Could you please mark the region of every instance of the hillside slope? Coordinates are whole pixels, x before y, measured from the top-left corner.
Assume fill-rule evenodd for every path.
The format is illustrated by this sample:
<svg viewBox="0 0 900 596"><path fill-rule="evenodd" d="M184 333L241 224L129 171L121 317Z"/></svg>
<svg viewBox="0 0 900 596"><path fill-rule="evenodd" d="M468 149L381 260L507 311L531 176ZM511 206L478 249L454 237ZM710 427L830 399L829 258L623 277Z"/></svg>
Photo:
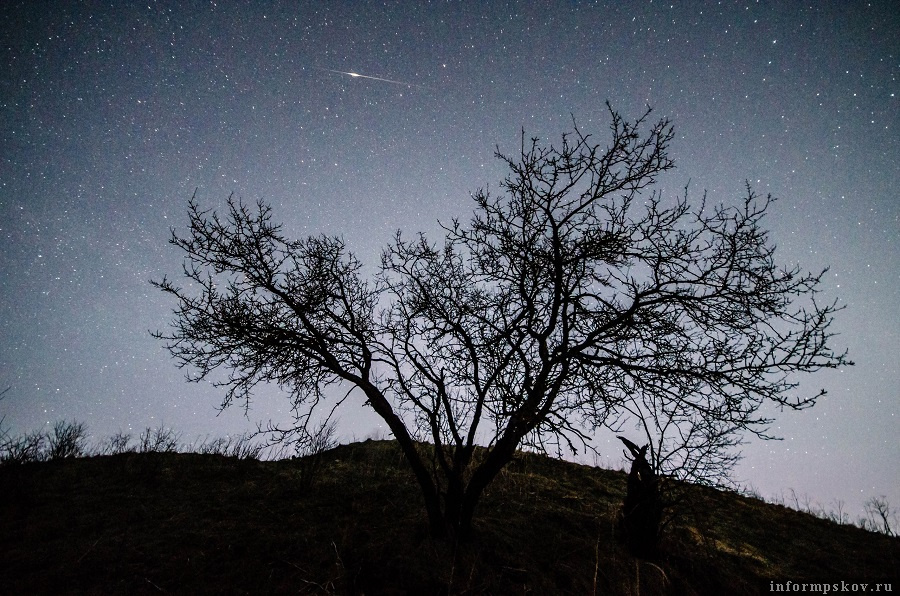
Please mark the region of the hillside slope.
<svg viewBox="0 0 900 596"><path fill-rule="evenodd" d="M313 487L309 460L261 462L212 455L144 453L0 467L0 575L3 593L180 594L648 594L755 594L769 589L769 581L870 581L900 576L900 538L890 538L726 492L690 486L691 514L666 536L660 556L652 562L635 561L615 539L615 517L625 491L625 474L524 454L492 485L477 514L473 543L458 549L428 537L419 493L394 442L365 442L340 447L323 454Z"/></svg>

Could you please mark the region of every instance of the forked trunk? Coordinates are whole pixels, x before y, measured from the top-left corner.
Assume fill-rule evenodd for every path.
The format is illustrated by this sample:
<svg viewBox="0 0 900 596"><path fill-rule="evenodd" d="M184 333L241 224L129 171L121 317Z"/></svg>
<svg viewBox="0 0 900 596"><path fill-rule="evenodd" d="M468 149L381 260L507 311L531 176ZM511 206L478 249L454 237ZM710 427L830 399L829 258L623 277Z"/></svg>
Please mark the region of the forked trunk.
<svg viewBox="0 0 900 596"><path fill-rule="evenodd" d="M477 505L487 487L500 472L513 458L518 441L513 439L513 435L507 435L500 439L488 455L475 469L459 501L458 507L454 509L452 517L446 518L453 521L453 532L457 539L464 541L471 537L472 524Z"/></svg>

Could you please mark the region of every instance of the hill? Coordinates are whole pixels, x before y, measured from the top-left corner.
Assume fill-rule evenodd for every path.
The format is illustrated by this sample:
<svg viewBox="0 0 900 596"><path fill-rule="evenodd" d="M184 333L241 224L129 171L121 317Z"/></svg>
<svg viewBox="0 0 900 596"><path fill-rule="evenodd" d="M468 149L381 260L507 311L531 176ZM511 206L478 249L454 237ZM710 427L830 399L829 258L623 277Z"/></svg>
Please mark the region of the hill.
<svg viewBox="0 0 900 596"><path fill-rule="evenodd" d="M418 490L395 443L369 440L326 451L315 465L308 459L265 461L183 453L133 453L0 467L0 575L3 593L169 594L658 594L754 594L768 591L777 582L874 581L900 577L900 540L737 495L702 487L689 487L690 514L667 534L657 560L640 562L629 555L615 538L615 518L625 492L625 474L523 453L491 486L478 511L474 539L463 549L429 539Z"/></svg>

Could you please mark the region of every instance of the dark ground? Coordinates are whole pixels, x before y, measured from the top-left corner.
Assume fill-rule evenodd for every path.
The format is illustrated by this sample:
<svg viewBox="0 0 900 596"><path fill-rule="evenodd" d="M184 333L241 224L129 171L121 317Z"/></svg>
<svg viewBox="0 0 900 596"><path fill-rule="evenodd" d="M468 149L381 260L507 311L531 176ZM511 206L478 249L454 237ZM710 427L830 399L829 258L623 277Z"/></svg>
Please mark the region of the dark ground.
<svg viewBox="0 0 900 596"><path fill-rule="evenodd" d="M315 469L309 460L260 461L199 454L135 453L0 467L0 593L171 594L662 594L751 594L767 592L771 582L867 582L900 577L900 539L841 525L763 501L701 487L688 487L687 511L667 533L653 561L636 560L616 541L615 518L625 492L625 474L524 454L499 476L479 507L473 541L461 548L429 538L419 492L395 443L370 441L336 448L323 454Z"/></svg>

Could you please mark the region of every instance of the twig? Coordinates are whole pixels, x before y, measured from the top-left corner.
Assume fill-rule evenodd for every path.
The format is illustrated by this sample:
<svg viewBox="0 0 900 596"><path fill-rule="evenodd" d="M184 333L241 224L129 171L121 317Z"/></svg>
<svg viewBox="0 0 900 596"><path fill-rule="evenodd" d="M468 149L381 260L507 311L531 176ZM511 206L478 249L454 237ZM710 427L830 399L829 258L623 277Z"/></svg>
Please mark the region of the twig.
<svg viewBox="0 0 900 596"><path fill-rule="evenodd" d="M98 538L79 558L77 561L79 564L84 558L84 557L94 549L101 539L102 538Z"/></svg>
<svg viewBox="0 0 900 596"><path fill-rule="evenodd" d="M165 593L165 590L164 590L157 585L148 578L144 577L145 581L155 588L156 588L157 591Z"/></svg>

